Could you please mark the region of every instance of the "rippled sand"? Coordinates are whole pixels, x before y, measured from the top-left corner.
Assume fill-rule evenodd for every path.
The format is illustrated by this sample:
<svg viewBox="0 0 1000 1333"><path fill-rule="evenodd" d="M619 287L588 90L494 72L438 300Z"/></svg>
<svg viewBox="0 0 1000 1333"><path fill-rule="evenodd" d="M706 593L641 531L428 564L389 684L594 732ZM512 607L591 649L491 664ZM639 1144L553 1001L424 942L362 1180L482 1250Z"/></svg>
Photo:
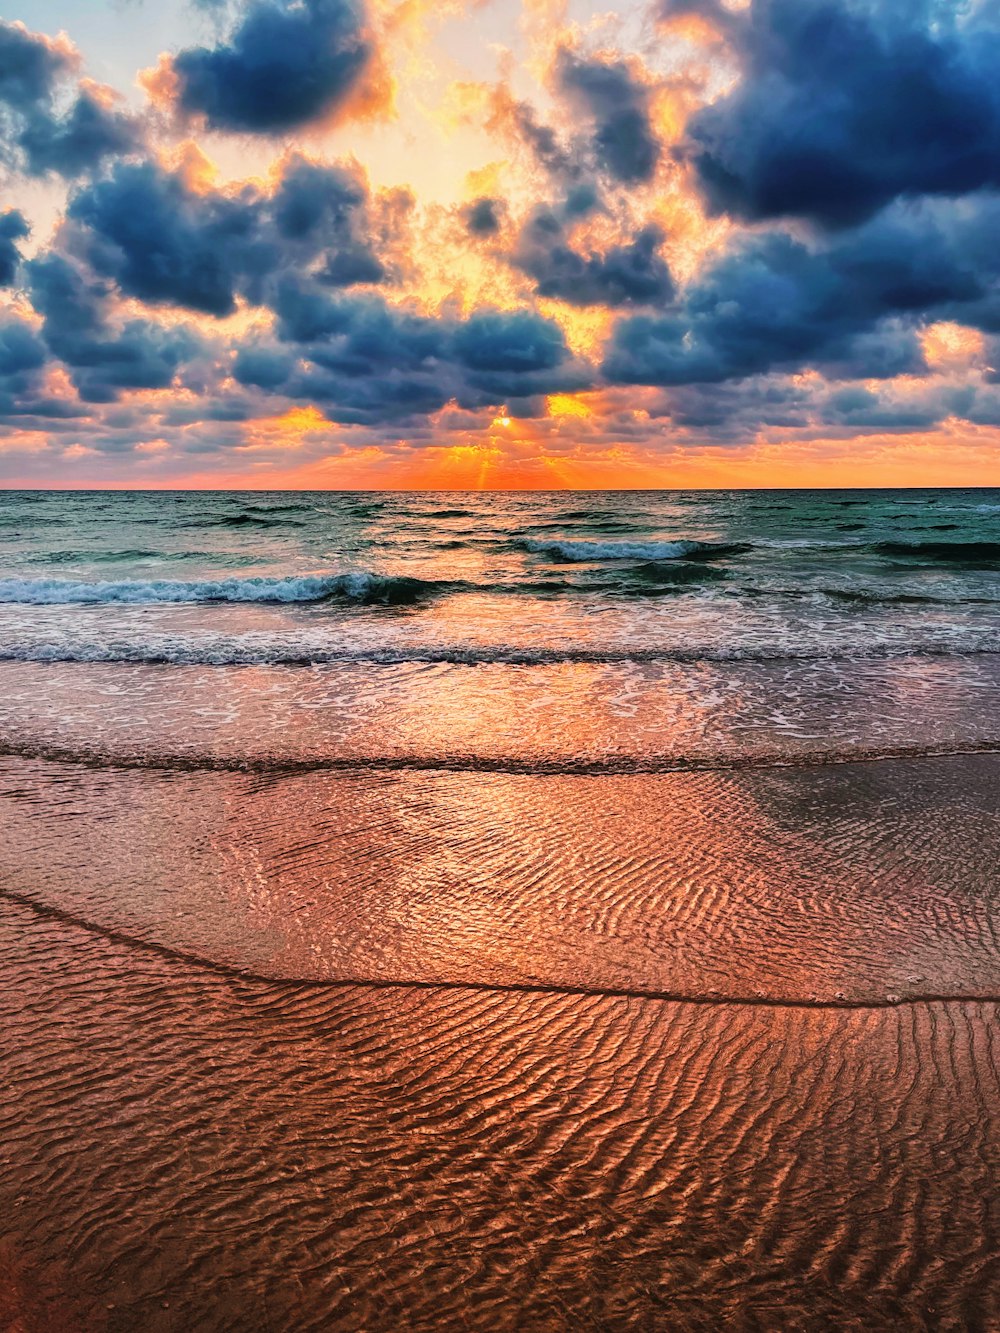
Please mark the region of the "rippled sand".
<svg viewBox="0 0 1000 1333"><path fill-rule="evenodd" d="M482 1329L988 1329L1000 1320L996 1182L1000 1159L996 1005L960 1002L849 1009L687 1003L628 997L355 986L335 988L246 980L144 950L7 903L0 908L3 1237L0 1262L9 1327L37 1330Z"/></svg>
<svg viewBox="0 0 1000 1333"><path fill-rule="evenodd" d="M0 769L0 1327L20 1333L257 1330L991 1329L1000 1325L1000 905L1000 755L683 773L249 772L71 763L8 754Z"/></svg>

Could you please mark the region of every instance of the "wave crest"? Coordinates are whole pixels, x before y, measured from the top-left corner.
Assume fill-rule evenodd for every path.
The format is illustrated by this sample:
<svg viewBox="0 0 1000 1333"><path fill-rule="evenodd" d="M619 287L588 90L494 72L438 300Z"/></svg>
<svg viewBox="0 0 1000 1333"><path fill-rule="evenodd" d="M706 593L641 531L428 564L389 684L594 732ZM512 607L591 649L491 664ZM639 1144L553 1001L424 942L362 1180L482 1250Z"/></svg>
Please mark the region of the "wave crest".
<svg viewBox="0 0 1000 1333"><path fill-rule="evenodd" d="M57 579L0 579L0 602L42 605L69 604L310 603L339 600L364 605L411 605L437 594L458 588L457 583L363 572L278 578L257 577L191 581L171 580L135 580L87 582Z"/></svg>

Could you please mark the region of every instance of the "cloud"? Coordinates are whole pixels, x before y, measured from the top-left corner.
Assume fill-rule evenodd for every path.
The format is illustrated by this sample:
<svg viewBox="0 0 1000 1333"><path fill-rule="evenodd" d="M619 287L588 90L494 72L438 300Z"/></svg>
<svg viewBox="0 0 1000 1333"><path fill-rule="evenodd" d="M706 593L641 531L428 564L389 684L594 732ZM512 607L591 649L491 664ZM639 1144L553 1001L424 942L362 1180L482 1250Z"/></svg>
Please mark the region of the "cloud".
<svg viewBox="0 0 1000 1333"><path fill-rule="evenodd" d="M184 327L165 327L154 322L136 319L114 324L110 316L107 287L83 273L63 256L51 254L28 263L29 287L35 310L43 317L42 334L50 351L65 363L82 400L98 403L114 401L121 390L166 388L171 385L182 365L202 351L201 339Z"/></svg>
<svg viewBox="0 0 1000 1333"><path fill-rule="evenodd" d="M556 86L594 121L591 146L599 169L621 184L635 185L649 181L655 172L661 150L650 121L648 88L637 80L626 62L582 57L563 47L558 54L555 70Z"/></svg>
<svg viewBox="0 0 1000 1333"><path fill-rule="evenodd" d="M124 294L152 304L171 304L221 318L233 313L240 295L255 305L267 302L283 271L312 271L317 281L336 287L381 283L388 277L387 267L373 249L368 184L357 166L323 166L296 155L286 159L273 194L262 194L256 186L235 187L232 191L195 190L181 172L170 172L153 163L118 164L109 176L74 193L67 210L73 246L99 277L112 280Z"/></svg>
<svg viewBox="0 0 1000 1333"><path fill-rule="evenodd" d="M563 334L557 324L531 312L497 312L476 313L456 329L453 344L459 362L472 370L522 373L550 369L560 364L567 355Z"/></svg>
<svg viewBox="0 0 1000 1333"><path fill-rule="evenodd" d="M1000 185L1000 26L991 7L915 0L753 0L747 15L729 26L743 75L730 93L692 116L683 148L710 210L751 221L798 216L831 228L860 223L898 197L925 194L951 196Z"/></svg>
<svg viewBox="0 0 1000 1333"><path fill-rule="evenodd" d="M478 310L463 320L421 315L390 305L378 296L333 296L316 285L290 277L281 283L275 303L278 345L258 341L238 350L233 373L240 383L269 392L319 403L330 418L340 423L373 425L396 420L412 421L453 401L470 409L492 407L582 387L593 375L571 358L558 324L530 311Z"/></svg>
<svg viewBox="0 0 1000 1333"><path fill-rule="evenodd" d="M564 132L542 121L531 103L515 99L504 84L492 89L488 129L503 132L527 147L542 168L576 198L580 214L596 207L598 192L594 177L601 177L615 185L636 186L651 181L661 157L661 146L651 123L650 102L651 90L625 60L582 56L562 46L556 55L552 71L554 90L568 107L570 124L575 127Z"/></svg>
<svg viewBox="0 0 1000 1333"><path fill-rule="evenodd" d="M500 231L503 208L502 202L491 198L482 197L473 201L463 209L463 217L468 231L474 236L494 236Z"/></svg>
<svg viewBox="0 0 1000 1333"><path fill-rule="evenodd" d="M575 306L604 306L612 308L647 305L663 306L672 299L674 287L668 267L658 253L665 234L653 224L643 228L627 243L610 247L602 253L581 254L568 243L562 222L552 209L539 208L522 230L512 263L535 280L535 294L545 298L559 299Z"/></svg>
<svg viewBox="0 0 1000 1333"><path fill-rule="evenodd" d="M11 208L0 215L0 286L9 286L13 284L22 258L15 242L30 235L29 224L21 212Z"/></svg>
<svg viewBox="0 0 1000 1333"><path fill-rule="evenodd" d="M41 369L47 360L46 348L27 322L16 317L6 316L0 322L0 385L5 393L27 388L32 382L31 373Z"/></svg>
<svg viewBox="0 0 1000 1333"><path fill-rule="evenodd" d="M921 371L925 368L913 326L927 313L967 310L970 322L1000 273L1000 257L993 253L992 266L976 263L966 238L985 223L974 215L958 223L929 211L899 210L828 246L813 249L786 232L767 232L743 237L689 286L677 308L664 316L638 316L618 322L604 369L613 381L666 385L716 382L805 365L826 367L829 372L872 375ZM884 326L892 318L898 321L894 330Z"/></svg>
<svg viewBox="0 0 1000 1333"><path fill-rule="evenodd" d="M210 129L274 135L320 121L345 108L374 70L376 50L363 13L351 0L300 0L296 3L258 0L248 6L227 41L213 48L197 47L181 51L172 60L179 107L184 113L203 115Z"/></svg>
<svg viewBox="0 0 1000 1333"><path fill-rule="evenodd" d="M70 203L67 217L87 231L86 255L97 274L114 280L125 294L153 303L171 303L216 316L229 315L235 308L235 297L241 280L251 268L273 266L277 257L261 245L254 209L242 200L218 194L200 195L191 190L179 175L164 172L153 163L118 166L111 177L78 193Z"/></svg>
<svg viewBox="0 0 1000 1333"><path fill-rule="evenodd" d="M30 32L23 24L0 21L0 159L8 166L38 177L54 173L73 179L92 170L108 157L128 153L138 148L142 134L135 118L114 108L108 91L85 81L66 110L60 110L64 88L75 75L80 59L64 39L55 40Z"/></svg>
<svg viewBox="0 0 1000 1333"><path fill-rule="evenodd" d="M279 186L270 204L276 230L282 242L297 247L306 259L320 252L324 254L324 265L318 274L319 280L335 287L382 283L389 275L386 265L375 251L371 234L372 222L368 213L369 192L366 180L357 166L325 166L295 155L286 163Z"/></svg>

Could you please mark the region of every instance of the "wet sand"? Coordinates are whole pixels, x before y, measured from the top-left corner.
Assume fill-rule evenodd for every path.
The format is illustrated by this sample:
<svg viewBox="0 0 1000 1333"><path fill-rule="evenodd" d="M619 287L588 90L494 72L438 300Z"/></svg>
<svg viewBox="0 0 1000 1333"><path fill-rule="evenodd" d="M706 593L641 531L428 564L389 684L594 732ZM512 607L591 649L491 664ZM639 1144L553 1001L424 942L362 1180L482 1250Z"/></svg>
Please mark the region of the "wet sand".
<svg viewBox="0 0 1000 1333"><path fill-rule="evenodd" d="M1000 756L976 756L699 773L572 775L450 772L265 774L94 766L8 756L0 767L0 1327L20 1330L575 1329L992 1329L1000 1324L1000 904Z"/></svg>

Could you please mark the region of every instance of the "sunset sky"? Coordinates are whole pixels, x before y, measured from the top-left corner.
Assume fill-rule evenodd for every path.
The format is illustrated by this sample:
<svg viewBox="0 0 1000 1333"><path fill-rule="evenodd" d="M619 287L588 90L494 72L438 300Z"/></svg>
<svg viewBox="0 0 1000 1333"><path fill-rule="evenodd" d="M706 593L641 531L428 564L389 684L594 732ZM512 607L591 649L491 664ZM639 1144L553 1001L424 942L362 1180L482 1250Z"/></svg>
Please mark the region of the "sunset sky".
<svg viewBox="0 0 1000 1333"><path fill-rule="evenodd" d="M0 483L16 486L419 487L559 487L1000 484L1000 3L982 0L654 0L605 11L574 0L248 0L5 0L0 28L0 129L4 182L0 224Z"/></svg>

